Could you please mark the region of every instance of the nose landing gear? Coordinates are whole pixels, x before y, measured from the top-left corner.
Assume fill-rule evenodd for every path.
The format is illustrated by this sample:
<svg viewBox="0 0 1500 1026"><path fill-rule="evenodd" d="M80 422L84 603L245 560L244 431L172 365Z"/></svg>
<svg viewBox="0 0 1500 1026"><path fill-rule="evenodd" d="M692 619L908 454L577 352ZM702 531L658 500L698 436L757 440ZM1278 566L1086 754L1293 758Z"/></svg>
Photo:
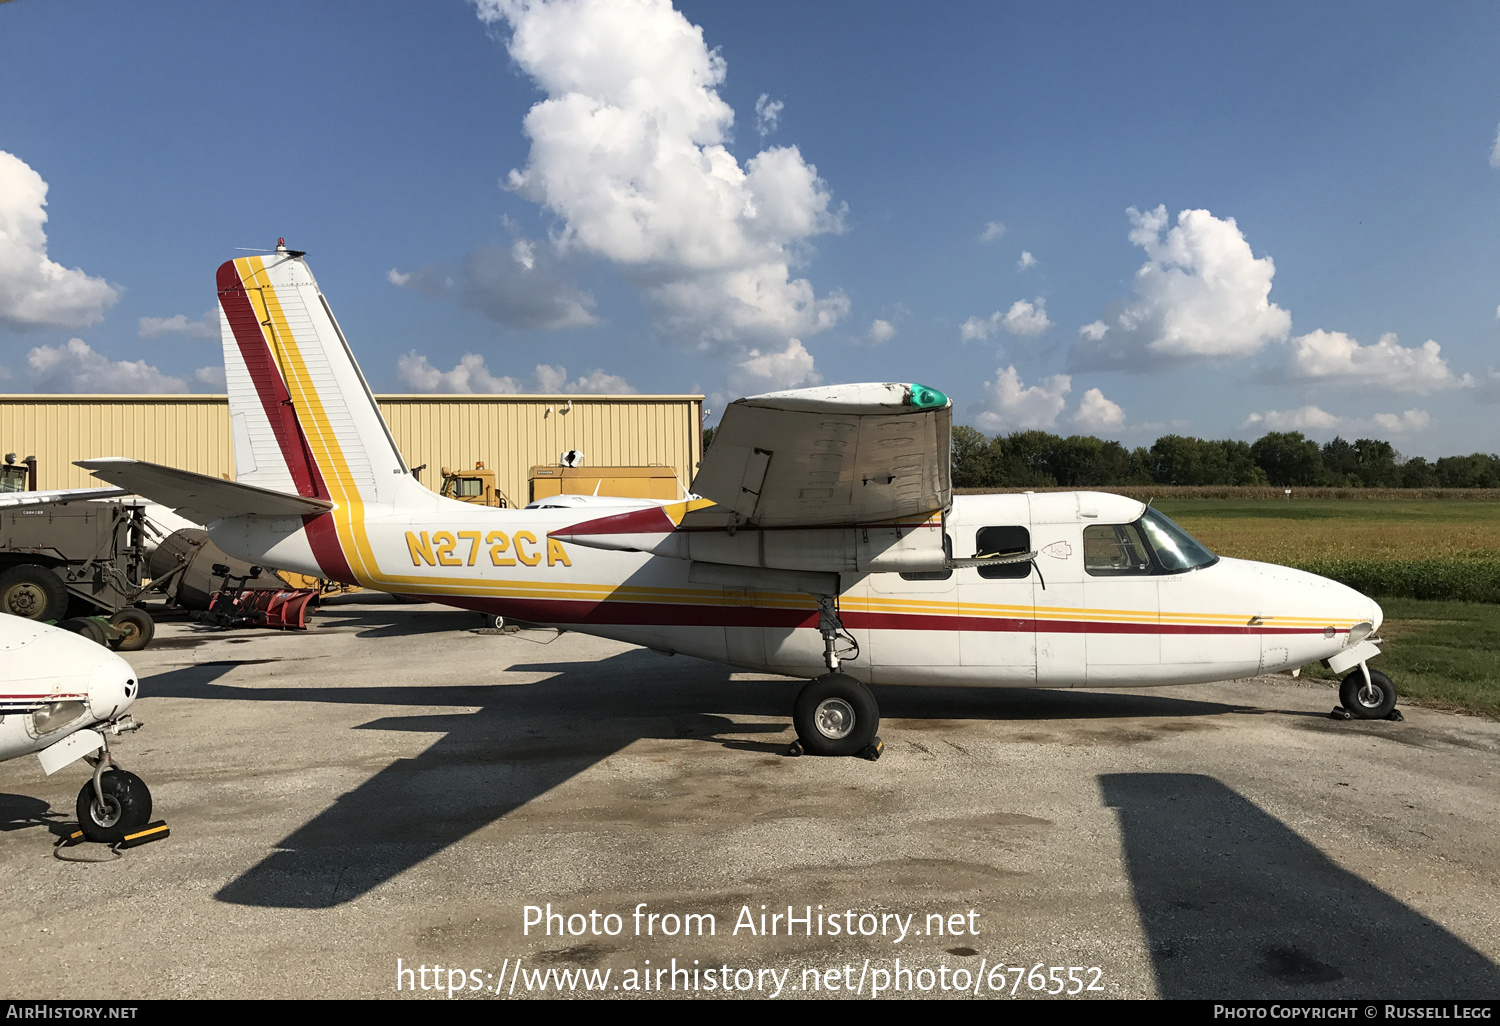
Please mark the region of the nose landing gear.
<svg viewBox="0 0 1500 1026"><path fill-rule="evenodd" d="M1397 697L1396 689L1390 678L1380 671L1370 669L1362 664L1342 680L1339 690L1341 705L1332 715L1339 719L1381 719L1400 720L1404 718L1395 708Z"/></svg>

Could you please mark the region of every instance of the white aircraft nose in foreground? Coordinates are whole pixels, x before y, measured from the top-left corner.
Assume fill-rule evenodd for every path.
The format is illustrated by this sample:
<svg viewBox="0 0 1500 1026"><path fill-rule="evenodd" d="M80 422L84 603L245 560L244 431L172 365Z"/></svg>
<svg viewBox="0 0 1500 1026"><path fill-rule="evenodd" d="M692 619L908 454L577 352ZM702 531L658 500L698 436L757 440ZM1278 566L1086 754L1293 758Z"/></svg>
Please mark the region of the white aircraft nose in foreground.
<svg viewBox="0 0 1500 1026"><path fill-rule="evenodd" d="M76 805L81 829L88 840L116 842L148 823L151 809L149 792L138 776L119 769L109 754L107 736L136 728L127 712L137 697L138 683L134 670L125 660L83 636L25 618L0 613L0 649L5 665L0 691L0 762L35 752L48 776L81 758L88 759L94 770L93 778L83 786Z"/></svg>
<svg viewBox="0 0 1500 1026"><path fill-rule="evenodd" d="M82 461L96 476L162 503L205 525L219 547L255 562L778 674L809 678L792 710L801 745L814 754L877 754L878 708L867 684L938 684L995 687L1107 687L1218 681L1325 661L1347 677L1341 695L1353 715L1384 716L1395 706L1392 682L1367 666L1382 613L1372 600L1336 583L1284 568L1216 557L1162 514L1124 497L1087 491L953 497L950 481L951 402L936 389L916 384L870 383L776 392L730 404L684 502L633 509L492 509L441 498L415 481L398 451L337 323L300 254L279 245L274 255L236 259L219 267L218 284L237 481L231 482L122 458Z"/></svg>

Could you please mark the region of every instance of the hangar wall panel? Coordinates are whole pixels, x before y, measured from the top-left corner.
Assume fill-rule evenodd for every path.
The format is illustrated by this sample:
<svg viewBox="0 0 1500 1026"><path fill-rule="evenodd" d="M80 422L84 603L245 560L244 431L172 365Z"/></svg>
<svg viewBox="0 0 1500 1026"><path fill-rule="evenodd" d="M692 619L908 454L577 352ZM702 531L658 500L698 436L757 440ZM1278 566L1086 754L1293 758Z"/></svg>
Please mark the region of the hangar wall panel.
<svg viewBox="0 0 1500 1026"><path fill-rule="evenodd" d="M635 396L377 395L377 401L409 466L427 465L419 479L431 488L440 483L440 467L472 468L477 460L496 471L499 486L517 505L526 502L529 467L556 463L564 450L581 449L587 466L671 466L686 486L701 456L701 396L657 395ZM99 483L72 461L106 456L130 457L215 476L234 473L227 403L225 396L0 395L0 452L37 456L39 489L89 487Z"/></svg>

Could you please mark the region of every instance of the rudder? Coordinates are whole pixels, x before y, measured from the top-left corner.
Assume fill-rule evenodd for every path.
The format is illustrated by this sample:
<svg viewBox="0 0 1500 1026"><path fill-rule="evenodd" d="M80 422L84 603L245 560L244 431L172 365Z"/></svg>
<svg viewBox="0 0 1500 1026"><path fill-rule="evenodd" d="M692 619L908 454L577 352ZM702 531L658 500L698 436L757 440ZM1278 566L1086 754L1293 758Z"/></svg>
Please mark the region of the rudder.
<svg viewBox="0 0 1500 1026"><path fill-rule="evenodd" d="M328 304L300 253L278 246L275 254L234 259L218 267L217 282L237 480L243 483L336 502L347 509L369 503L391 503L414 482Z"/></svg>

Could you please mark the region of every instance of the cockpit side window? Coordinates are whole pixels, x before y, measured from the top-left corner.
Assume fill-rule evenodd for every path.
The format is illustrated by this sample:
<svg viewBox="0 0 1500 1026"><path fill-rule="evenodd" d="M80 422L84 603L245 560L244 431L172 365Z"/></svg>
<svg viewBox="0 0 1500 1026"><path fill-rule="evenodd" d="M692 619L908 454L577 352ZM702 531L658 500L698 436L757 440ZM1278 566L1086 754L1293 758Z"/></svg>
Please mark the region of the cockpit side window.
<svg viewBox="0 0 1500 1026"><path fill-rule="evenodd" d="M1148 508L1140 521L1126 525L1089 525L1083 531L1085 570L1091 576L1168 575L1204 568L1217 562L1218 558L1183 529L1158 512Z"/></svg>
<svg viewBox="0 0 1500 1026"><path fill-rule="evenodd" d="M1187 532L1163 514L1148 507L1139 523L1143 527L1157 559L1166 573L1174 573L1206 567L1218 561L1217 557Z"/></svg>
<svg viewBox="0 0 1500 1026"><path fill-rule="evenodd" d="M1150 556L1137 524L1119 525L1099 524L1085 527L1083 533L1084 565L1086 573L1093 576L1124 576L1149 575L1153 573Z"/></svg>
<svg viewBox="0 0 1500 1026"><path fill-rule="evenodd" d="M976 535L976 556L991 556L1009 554L1021 554L1030 551L1029 529L1018 526L992 526L979 529ZM1033 569L1029 561L977 567L979 576L986 579L1024 579L1030 576Z"/></svg>

